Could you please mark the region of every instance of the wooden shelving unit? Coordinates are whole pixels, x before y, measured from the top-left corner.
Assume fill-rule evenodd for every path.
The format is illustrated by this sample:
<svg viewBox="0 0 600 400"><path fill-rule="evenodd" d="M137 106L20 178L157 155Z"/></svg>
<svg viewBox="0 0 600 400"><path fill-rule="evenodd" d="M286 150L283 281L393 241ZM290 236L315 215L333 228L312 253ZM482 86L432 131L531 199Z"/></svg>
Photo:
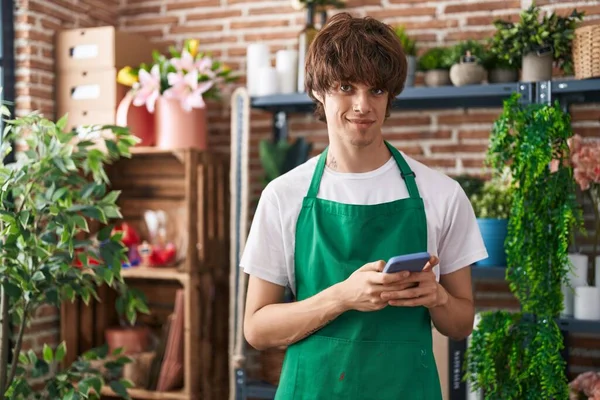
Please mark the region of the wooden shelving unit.
<svg viewBox="0 0 600 400"><path fill-rule="evenodd" d="M168 392L151 391L140 388L128 389L130 396L135 399L225 399L228 392L228 352L227 348L229 297L228 291L229 247L229 193L229 157L189 149L172 151L146 147L134 147L131 159L122 159L107 168L112 190L120 190L119 204L124 220L134 226L143 238L147 236L142 214L146 210L165 210L176 224L174 231L178 234L184 257L174 266L162 268L158 267L134 266L122 269L121 273L128 285L141 290L146 294L151 312L149 316L139 315L138 319L146 326L152 326L156 334L160 336L160 326L173 310L176 290L184 289L184 324L183 329L184 387ZM61 335L69 350L65 363L70 364L83 352L105 343L104 330L119 323L114 305L115 293L105 286L99 290L100 302L93 302L87 306L80 301L63 305L61 312ZM119 397L108 387L104 387L101 394L109 398Z"/></svg>

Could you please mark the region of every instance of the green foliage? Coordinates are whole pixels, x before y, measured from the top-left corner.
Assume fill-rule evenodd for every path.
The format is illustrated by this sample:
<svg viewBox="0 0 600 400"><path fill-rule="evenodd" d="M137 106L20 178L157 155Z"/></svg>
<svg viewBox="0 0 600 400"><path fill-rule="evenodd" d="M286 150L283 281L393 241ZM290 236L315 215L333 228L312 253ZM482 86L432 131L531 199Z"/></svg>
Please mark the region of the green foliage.
<svg viewBox="0 0 600 400"><path fill-rule="evenodd" d="M291 143L286 140L280 140L275 143L269 140L264 140L259 143L259 157L265 173L265 183L268 183L277 177L300 165L308 160L312 148L312 144L308 143L305 139L300 137L295 142Z"/></svg>
<svg viewBox="0 0 600 400"><path fill-rule="evenodd" d="M551 47L555 63L566 73L570 75L573 71L572 50L572 41L577 22L582 20L584 13L573 10L569 16L563 17L553 13L540 17L540 8L533 4L526 10L522 11L518 22L512 22L504 20L497 20L493 23L497 29L491 41L491 50L499 59L503 59L511 65L520 65L523 56L531 52L536 52L547 47Z"/></svg>
<svg viewBox="0 0 600 400"><path fill-rule="evenodd" d="M418 63L418 70L423 71L427 71L439 69L445 70L449 70L453 64L452 57L452 53L449 48L435 47L428 50L419 58Z"/></svg>
<svg viewBox="0 0 600 400"><path fill-rule="evenodd" d="M8 376L8 387L0 389L0 398L6 388L13 398L42 398L45 393L33 393L27 382L28 376L39 377L51 370L50 366L62 360L67 351L63 344L54 350L45 345L41 360L21 352L23 333L36 309L43 304L57 305L80 297L87 305L92 298L98 298L96 288L102 285L109 285L124 299L127 319L134 324L137 311L147 311L143 299L129 291L121 275L121 264L127 261L126 249L119 234L112 234L111 222L122 218L117 202L120 192L106 190L109 182L104 166L122 157L130 157L130 149L138 140L125 128L113 126L95 126L79 133L62 131L66 125L66 116L55 123L36 113L6 121L0 144L0 152L4 158L17 138L26 142L27 151L18 152L15 163L0 163L0 282L3 286L12 321L19 329L12 352L15 362L7 373L8 365L0 365L0 372ZM89 386L96 387L97 380L104 381L81 361L45 381L46 387L51 393L51 398L85 398L82 388L73 388L73 383L91 378ZM89 237L89 225L93 222L103 227L97 237ZM107 148L102 152L94 143L93 137ZM83 357L98 357L99 353L91 352ZM82 268L73 267L77 260L82 261ZM99 265L90 264L89 259L98 260ZM9 115L5 106L2 115Z"/></svg>
<svg viewBox="0 0 600 400"><path fill-rule="evenodd" d="M416 40L412 38L406 34L404 26L399 26L394 29L397 37L400 41L405 54L405 55L410 56L416 56L417 51L416 46Z"/></svg>
<svg viewBox="0 0 600 400"><path fill-rule="evenodd" d="M569 115L563 112L558 105L542 105L536 104L524 106L519 103L519 95L515 94L505 102L503 113L494 124L487 159L490 166L500 173L508 166L514 186L512 209L510 215L506 245L508 262L507 279L511 290L520 302L523 314L487 313L473 334L473 341L467 356L468 375L478 388L482 388L487 399L568 399L568 389L561 356L562 339L555 320L564 306L561 285L567 281L568 261L567 255L570 233L581 220L580 209L575 198L575 184L571 167L563 161L569 158L568 139L573 135ZM549 167L552 160L558 160L557 171L552 171Z"/></svg>
<svg viewBox="0 0 600 400"><path fill-rule="evenodd" d="M452 64L460 63L463 57L465 57L468 51L471 56L475 57L477 63L482 64L486 53L485 46L480 42L473 40L466 40L458 43L448 49L448 56Z"/></svg>
<svg viewBox="0 0 600 400"><path fill-rule="evenodd" d="M564 374L564 361L560 354L563 346L562 334L553 319L535 318L519 313L511 313L507 311L481 313L481 320L474 333L467 355L468 377L477 389L483 389L485 399L504 399L508 400L525 399L568 399L568 388Z"/></svg>
<svg viewBox="0 0 600 400"><path fill-rule="evenodd" d="M513 197L513 189L509 179L505 176L495 176L492 180L485 182L481 189L478 193L474 193L470 198L471 203L475 213L478 218L508 219L512 205Z"/></svg>

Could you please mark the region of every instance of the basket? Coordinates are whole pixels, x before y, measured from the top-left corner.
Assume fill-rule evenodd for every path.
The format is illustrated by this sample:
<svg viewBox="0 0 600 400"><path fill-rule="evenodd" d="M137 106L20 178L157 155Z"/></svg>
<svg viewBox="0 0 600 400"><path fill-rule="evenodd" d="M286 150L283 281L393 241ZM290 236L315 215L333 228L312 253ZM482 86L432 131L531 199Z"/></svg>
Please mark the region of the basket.
<svg viewBox="0 0 600 400"><path fill-rule="evenodd" d="M572 46L572 53L575 78L582 79L600 77L600 24L595 24L582 27L576 29L574 35Z"/></svg>
<svg viewBox="0 0 600 400"><path fill-rule="evenodd" d="M263 380L271 384L276 386L279 384L280 376L285 355L287 348L286 346L279 347L268 349L260 352L261 375Z"/></svg>

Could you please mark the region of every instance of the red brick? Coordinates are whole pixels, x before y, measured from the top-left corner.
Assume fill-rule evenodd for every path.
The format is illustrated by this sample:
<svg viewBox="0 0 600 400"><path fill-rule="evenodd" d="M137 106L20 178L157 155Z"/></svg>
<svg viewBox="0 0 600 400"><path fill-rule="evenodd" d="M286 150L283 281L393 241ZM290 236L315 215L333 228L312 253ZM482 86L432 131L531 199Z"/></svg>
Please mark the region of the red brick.
<svg viewBox="0 0 600 400"><path fill-rule="evenodd" d="M509 21L512 22L516 22L520 19L520 15L517 13L512 14L508 14L487 16L476 16L467 18L467 25L493 25L494 21L499 20Z"/></svg>
<svg viewBox="0 0 600 400"><path fill-rule="evenodd" d="M127 26L136 26L157 25L163 25L177 23L179 20L179 18L174 16L162 16L164 17L143 18L135 19L131 19L127 21Z"/></svg>
<svg viewBox="0 0 600 400"><path fill-rule="evenodd" d="M52 17L58 19L62 21L67 21L72 19L74 17L66 11L61 11L54 7L48 7L46 1L30 0L28 4L28 10L43 15Z"/></svg>
<svg viewBox="0 0 600 400"><path fill-rule="evenodd" d="M442 139L451 139L452 135L452 132L448 130L444 130L440 131L420 131L397 133L384 133L385 140L394 141L396 140L401 141L407 141L412 140L417 141L421 140Z"/></svg>
<svg viewBox="0 0 600 400"><path fill-rule="evenodd" d="M391 4L418 4L423 2L423 0L389 0L387 1Z"/></svg>
<svg viewBox="0 0 600 400"><path fill-rule="evenodd" d="M416 160L432 168L452 168L456 167L456 159L443 159L423 157L415 157Z"/></svg>
<svg viewBox="0 0 600 400"><path fill-rule="evenodd" d="M224 10L222 11L209 11L196 14L189 14L185 16L187 21L192 21L201 20L203 21L211 19L216 19L227 18L238 17L242 15L242 10Z"/></svg>
<svg viewBox="0 0 600 400"><path fill-rule="evenodd" d="M235 36L217 36L219 37L203 38L201 39L201 43L204 44L208 44L227 43L233 43L237 42L237 37Z"/></svg>
<svg viewBox="0 0 600 400"><path fill-rule="evenodd" d="M43 305L36 310L35 316L38 317L43 317L58 316L59 312L59 311L56 307L47 305Z"/></svg>
<svg viewBox="0 0 600 400"><path fill-rule="evenodd" d="M447 5L444 10L445 13L461 13L468 12L485 11L489 11L511 9L521 9L521 4L520 0L507 0L503 1L497 1L487 2L481 1L474 3L467 3L459 4Z"/></svg>
<svg viewBox="0 0 600 400"><path fill-rule="evenodd" d="M235 29L235 30L239 29L258 28L265 28L278 27L289 26L289 20L259 20L258 21L238 22L232 22L230 25L231 29Z"/></svg>
<svg viewBox="0 0 600 400"><path fill-rule="evenodd" d="M573 127L574 133L587 137L600 137L600 127L595 126L597 127Z"/></svg>
<svg viewBox="0 0 600 400"><path fill-rule="evenodd" d="M161 10L161 5L150 5L148 6L133 7L129 6L121 10L119 13L122 16L132 16L144 14L159 14Z"/></svg>
<svg viewBox="0 0 600 400"><path fill-rule="evenodd" d="M43 345L46 344L49 346L53 348L57 346L58 345L60 340L60 336L59 332L55 332L51 333L48 333L37 337L36 340L37 345L39 348L43 348Z"/></svg>
<svg viewBox="0 0 600 400"><path fill-rule="evenodd" d="M41 24L43 28L54 30L52 31L57 31L63 28L64 24L54 22L54 20L50 18L43 17L42 19L41 17Z"/></svg>
<svg viewBox="0 0 600 400"><path fill-rule="evenodd" d="M490 38L494 35L495 29L489 29L487 30L469 31L465 30L461 30L448 33L445 37L446 40L458 41L467 40L478 40Z"/></svg>
<svg viewBox="0 0 600 400"><path fill-rule="evenodd" d="M476 113L474 114L458 114L442 115L438 116L438 124L451 124L474 123L491 123L495 121L498 117L500 113Z"/></svg>
<svg viewBox="0 0 600 400"><path fill-rule="evenodd" d="M588 121L592 120L596 121L600 120L600 109L597 108L593 109L580 109L576 107L572 107L570 111L571 118L573 122L584 121Z"/></svg>
<svg viewBox="0 0 600 400"><path fill-rule="evenodd" d="M591 15L596 15L600 14L600 5L595 5L593 6L577 6L576 8L578 12L585 12L585 20ZM573 7L571 6L563 8L558 8L552 9L556 14L562 16L568 16L573 11Z"/></svg>
<svg viewBox="0 0 600 400"><path fill-rule="evenodd" d="M180 34L184 33L187 34L191 34L203 32L216 32L224 30L222 25L204 25L206 24L198 25L189 25L188 24L184 25L172 26L168 32L175 34Z"/></svg>
<svg viewBox="0 0 600 400"><path fill-rule="evenodd" d="M460 140L465 139L488 139L490 136L490 130L465 130L459 132L459 138Z"/></svg>
<svg viewBox="0 0 600 400"><path fill-rule="evenodd" d="M348 8L360 7L371 6L382 6L382 1L380 0L346 0L345 3L345 7Z"/></svg>
<svg viewBox="0 0 600 400"><path fill-rule="evenodd" d="M274 7L268 7L252 8L248 11L250 15L262 15L269 14L273 15L286 14L291 13L296 11L290 6L278 6Z"/></svg>
<svg viewBox="0 0 600 400"><path fill-rule="evenodd" d="M167 11L187 9L192 9L213 6L220 6L221 4L220 0L198 0L196 1L183 1L167 3L166 8Z"/></svg>
<svg viewBox="0 0 600 400"><path fill-rule="evenodd" d="M377 18L409 17L414 16L435 16L437 8L433 7L410 7L408 8L387 8L384 10L367 11L367 15Z"/></svg>
<svg viewBox="0 0 600 400"><path fill-rule="evenodd" d="M136 29L131 31L131 32L150 38L161 38L163 35L163 30L160 28L150 28L148 29Z"/></svg>
<svg viewBox="0 0 600 400"><path fill-rule="evenodd" d="M483 153L487 150L488 146L487 145L473 144L462 144L458 145L437 145L431 146L431 153L470 153L474 152L479 153Z"/></svg>
<svg viewBox="0 0 600 400"><path fill-rule="evenodd" d="M485 164L485 163L484 159L462 159L462 161L463 167L468 168L484 168Z"/></svg>
<svg viewBox="0 0 600 400"><path fill-rule="evenodd" d="M386 126L401 126L424 125L428 125L432 122L430 116L426 115L421 115L417 116L413 115L402 115L401 113L394 112L390 116L385 123Z"/></svg>

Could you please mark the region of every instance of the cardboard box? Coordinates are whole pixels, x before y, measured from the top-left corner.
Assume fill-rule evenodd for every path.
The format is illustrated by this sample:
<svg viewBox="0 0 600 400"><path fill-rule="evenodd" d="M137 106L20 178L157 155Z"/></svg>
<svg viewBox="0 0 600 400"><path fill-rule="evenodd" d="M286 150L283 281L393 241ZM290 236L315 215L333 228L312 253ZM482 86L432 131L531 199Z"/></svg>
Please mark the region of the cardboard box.
<svg viewBox="0 0 600 400"><path fill-rule="evenodd" d="M85 110L71 111L68 114L67 126L65 128L66 131L71 131L72 129L87 125L104 125L115 124L115 110L109 110L93 110L89 111ZM59 117L63 117L62 113Z"/></svg>
<svg viewBox="0 0 600 400"><path fill-rule="evenodd" d="M116 76L118 71L113 68L102 70L85 70L78 72L60 73L57 77L57 88L56 92L57 110L58 114L62 115L67 112L87 110L105 110L109 109L116 110L117 106L130 88L117 83Z"/></svg>
<svg viewBox="0 0 600 400"><path fill-rule="evenodd" d="M153 46L148 39L140 35L122 32L111 26L103 27L70 29L57 32L55 39L55 47L56 67L58 72L71 72L85 70L89 71L96 70L105 70L109 68L119 69L125 66L137 66L143 62L151 63Z"/></svg>

